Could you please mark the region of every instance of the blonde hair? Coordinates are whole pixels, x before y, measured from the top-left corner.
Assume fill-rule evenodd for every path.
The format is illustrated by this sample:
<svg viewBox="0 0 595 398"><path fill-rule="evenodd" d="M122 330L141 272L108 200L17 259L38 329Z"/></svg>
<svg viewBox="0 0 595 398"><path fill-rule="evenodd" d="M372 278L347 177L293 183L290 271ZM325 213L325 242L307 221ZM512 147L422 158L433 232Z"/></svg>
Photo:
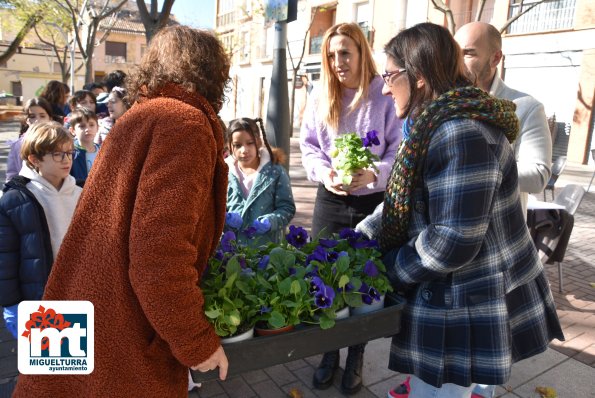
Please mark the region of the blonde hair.
<svg viewBox="0 0 595 398"><path fill-rule="evenodd" d="M73 143L73 138L69 131L63 127L59 122L42 122L32 125L25 136L21 149L21 158L26 161L27 166L32 169L36 169L34 165L28 160L31 154L40 159L47 154L59 150L64 143Z"/></svg>
<svg viewBox="0 0 595 398"><path fill-rule="evenodd" d="M330 41L334 36L341 35L351 38L355 43L358 49L360 57L360 79L357 91L349 107L349 112L353 111L363 99L367 97L370 84L372 80L378 73L372 55L370 47L360 27L355 23L340 23L329 28L324 35L322 45L322 88L320 97L322 117L326 124L335 130L338 128L342 101L343 87L333 71L329 59L329 47Z"/></svg>

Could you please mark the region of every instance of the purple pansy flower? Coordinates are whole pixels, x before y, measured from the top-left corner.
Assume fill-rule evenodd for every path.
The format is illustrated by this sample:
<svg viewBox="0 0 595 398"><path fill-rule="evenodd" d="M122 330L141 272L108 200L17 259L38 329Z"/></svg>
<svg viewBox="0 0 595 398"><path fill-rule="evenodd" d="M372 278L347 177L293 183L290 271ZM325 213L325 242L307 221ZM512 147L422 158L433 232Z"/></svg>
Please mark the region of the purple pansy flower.
<svg viewBox="0 0 595 398"><path fill-rule="evenodd" d="M246 228L243 232L248 239L252 239L256 236L257 232L257 229L253 226L249 226L251 227Z"/></svg>
<svg viewBox="0 0 595 398"><path fill-rule="evenodd" d="M310 293L314 294L319 292L323 290L324 284L324 283L320 277L316 276L315 276L311 279L310 284Z"/></svg>
<svg viewBox="0 0 595 398"><path fill-rule="evenodd" d="M320 238L319 240L319 244L324 247L327 248L333 248L338 245L339 242L336 240L332 239L328 239Z"/></svg>
<svg viewBox="0 0 595 398"><path fill-rule="evenodd" d="M315 296L315 304L320 308L331 308L332 304L335 297L335 293L332 287L323 284L321 289Z"/></svg>
<svg viewBox="0 0 595 398"><path fill-rule="evenodd" d="M317 246L310 255L307 256L306 260L306 264L308 264L312 261L326 262L327 258L327 253L325 249L321 246Z"/></svg>
<svg viewBox="0 0 595 398"><path fill-rule="evenodd" d="M289 232L286 236L286 241L296 248L300 249L307 243L308 237L307 231L303 228L292 225L289 228Z"/></svg>
<svg viewBox="0 0 595 398"><path fill-rule="evenodd" d="M378 138L378 133L376 130L372 130L365 134L367 135L362 139L363 145L365 147L370 147L374 145L380 145L380 142Z"/></svg>
<svg viewBox="0 0 595 398"><path fill-rule="evenodd" d="M262 305L259 310L260 314L268 313L272 311L272 309L273 308Z"/></svg>
<svg viewBox="0 0 595 398"><path fill-rule="evenodd" d="M234 244L236 240L236 236L234 232L232 231L226 231L221 239L221 249L222 249L224 253L234 252Z"/></svg>
<svg viewBox="0 0 595 398"><path fill-rule="evenodd" d="M379 272L377 267L373 261L369 260L365 263L363 271L367 276L371 277L375 277L379 275Z"/></svg>
<svg viewBox="0 0 595 398"><path fill-rule="evenodd" d="M267 266L270 260L270 256L268 255L264 255L260 260L258 263L258 268L261 269L265 269Z"/></svg>

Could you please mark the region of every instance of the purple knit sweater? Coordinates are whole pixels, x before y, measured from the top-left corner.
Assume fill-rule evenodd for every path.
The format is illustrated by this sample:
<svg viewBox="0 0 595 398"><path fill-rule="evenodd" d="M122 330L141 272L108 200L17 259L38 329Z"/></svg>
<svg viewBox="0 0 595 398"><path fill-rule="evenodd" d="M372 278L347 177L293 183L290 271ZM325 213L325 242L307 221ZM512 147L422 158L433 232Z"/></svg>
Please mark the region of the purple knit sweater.
<svg viewBox="0 0 595 398"><path fill-rule="evenodd" d="M381 144L370 149L380 157L380 161L374 163L378 168L377 181L367 185L367 187L351 193L353 195L364 195L385 190L388 179L402 135L402 120L396 117L393 99L389 96L382 95L382 87L384 83L380 76L376 76L370 85L367 98L352 112L348 114L348 107L356 93L355 89L343 89L342 108L338 131L334 131L324 123L318 111L319 107L319 91L313 91L309 98L300 133L300 144L302 155L302 162L307 172L309 181L322 182L322 176L329 173L332 167L330 153L333 147L334 138L341 134L356 132L362 137L370 130L376 130Z"/></svg>

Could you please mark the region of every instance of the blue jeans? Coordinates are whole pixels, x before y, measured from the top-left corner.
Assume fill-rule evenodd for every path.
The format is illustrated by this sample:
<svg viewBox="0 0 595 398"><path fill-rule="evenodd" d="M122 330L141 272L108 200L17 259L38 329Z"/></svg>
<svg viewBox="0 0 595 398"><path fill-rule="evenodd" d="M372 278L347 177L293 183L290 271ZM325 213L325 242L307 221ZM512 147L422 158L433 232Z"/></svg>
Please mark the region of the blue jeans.
<svg viewBox="0 0 595 398"><path fill-rule="evenodd" d="M473 393L477 394L484 398L493 398L495 393L496 385L495 385L476 384Z"/></svg>
<svg viewBox="0 0 595 398"><path fill-rule="evenodd" d="M413 375L411 375L410 383L411 389L409 394L409 398L470 398L473 390L476 385L476 383L466 387L450 383L443 384L441 388L435 387L425 382Z"/></svg>

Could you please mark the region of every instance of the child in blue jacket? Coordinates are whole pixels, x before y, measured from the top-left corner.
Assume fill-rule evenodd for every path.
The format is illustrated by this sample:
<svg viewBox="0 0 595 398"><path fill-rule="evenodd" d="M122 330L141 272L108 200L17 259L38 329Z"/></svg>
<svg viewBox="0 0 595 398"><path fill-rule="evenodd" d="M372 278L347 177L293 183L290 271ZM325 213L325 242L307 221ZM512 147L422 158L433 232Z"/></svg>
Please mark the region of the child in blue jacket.
<svg viewBox="0 0 595 398"><path fill-rule="evenodd" d="M4 193L0 198L0 304L3 308L3 315L8 329L16 338L18 303L24 300L41 300L52 266L69 225L82 190L75 180L69 173L75 154L72 135L57 122L43 122L34 124L28 131L22 144L21 157L26 163L18 175L5 184Z"/></svg>
<svg viewBox="0 0 595 398"><path fill-rule="evenodd" d="M283 238L284 229L293 217L296 210L288 174L281 164L285 154L279 149L273 151L267 141L262 119L239 118L231 121L226 132L226 142L228 143L230 156L225 159L229 167L229 180L227 198L227 213L240 213L242 220L241 234L238 239L245 240L253 236L257 229L263 236L258 238L258 242L269 241L278 242Z"/></svg>

